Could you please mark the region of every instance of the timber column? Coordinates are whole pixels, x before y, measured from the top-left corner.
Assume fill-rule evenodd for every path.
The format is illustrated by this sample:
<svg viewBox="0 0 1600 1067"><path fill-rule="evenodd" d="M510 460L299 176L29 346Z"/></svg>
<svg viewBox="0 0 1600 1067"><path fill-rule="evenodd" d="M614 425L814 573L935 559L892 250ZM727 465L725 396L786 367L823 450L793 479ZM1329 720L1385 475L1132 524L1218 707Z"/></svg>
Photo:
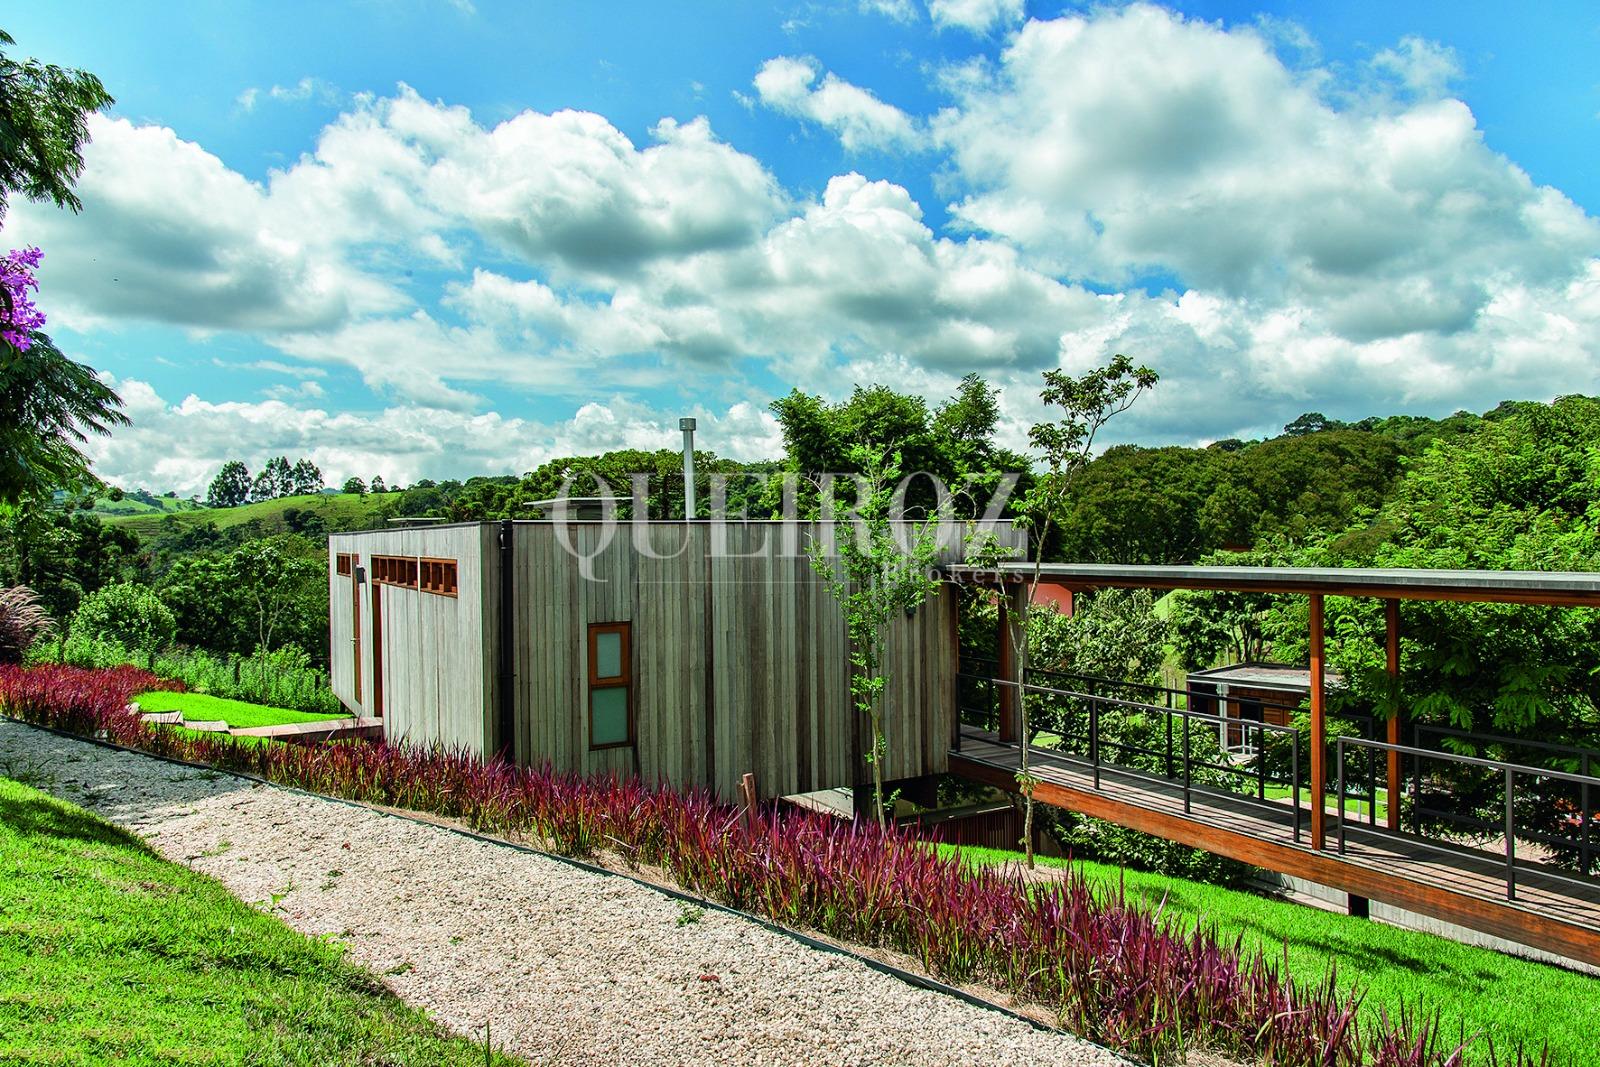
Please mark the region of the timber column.
<svg viewBox="0 0 1600 1067"><path fill-rule="evenodd" d="M1014 683L998 686L998 733L1000 741L1016 741L1018 736L1017 724L1020 717L1021 685L1025 676L1027 584L1018 583L1009 587L1002 587L997 598L998 636L998 673L1000 681Z"/></svg>
<svg viewBox="0 0 1600 1067"><path fill-rule="evenodd" d="M1312 806L1310 824L1312 849L1318 851L1324 849L1325 817L1325 695L1324 602L1321 594L1310 594L1309 599L1310 774L1310 789Z"/></svg>

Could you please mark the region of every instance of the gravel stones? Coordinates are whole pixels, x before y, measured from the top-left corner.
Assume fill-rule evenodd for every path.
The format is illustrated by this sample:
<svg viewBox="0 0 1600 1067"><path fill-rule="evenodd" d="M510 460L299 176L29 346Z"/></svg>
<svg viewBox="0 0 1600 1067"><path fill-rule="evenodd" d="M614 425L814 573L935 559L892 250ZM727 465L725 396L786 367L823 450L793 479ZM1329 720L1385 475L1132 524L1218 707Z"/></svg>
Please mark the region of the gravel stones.
<svg viewBox="0 0 1600 1067"><path fill-rule="evenodd" d="M25 767L29 784L83 806L147 838L162 854L221 880L231 891L308 934L331 936L403 998L459 1033L481 1039L488 1023L495 1046L542 1064L790 1064L1045 1065L1105 1067L1126 1062L1103 1049L1068 1036L1040 1032L1015 1019L906 984L844 956L816 950L725 912L695 909L648 887L370 810L76 741L0 719L0 768Z"/></svg>

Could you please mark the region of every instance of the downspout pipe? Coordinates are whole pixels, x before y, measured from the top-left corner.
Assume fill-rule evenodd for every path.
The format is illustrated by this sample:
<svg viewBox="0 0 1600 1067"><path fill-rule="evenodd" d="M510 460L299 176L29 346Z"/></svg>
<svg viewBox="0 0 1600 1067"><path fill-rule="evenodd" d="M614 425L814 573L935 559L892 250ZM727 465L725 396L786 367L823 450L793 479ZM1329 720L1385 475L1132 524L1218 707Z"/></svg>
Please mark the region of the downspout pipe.
<svg viewBox="0 0 1600 1067"><path fill-rule="evenodd" d="M500 588L499 636L497 652L499 685L497 714L498 724L497 749L507 762L514 762L515 654L515 610L514 525L513 520L502 520L499 525L498 546L499 550Z"/></svg>
<svg viewBox="0 0 1600 1067"><path fill-rule="evenodd" d="M680 429L683 434L683 466L685 486L685 520L692 521L696 518L694 436L697 421L691 417L682 417L680 421Z"/></svg>

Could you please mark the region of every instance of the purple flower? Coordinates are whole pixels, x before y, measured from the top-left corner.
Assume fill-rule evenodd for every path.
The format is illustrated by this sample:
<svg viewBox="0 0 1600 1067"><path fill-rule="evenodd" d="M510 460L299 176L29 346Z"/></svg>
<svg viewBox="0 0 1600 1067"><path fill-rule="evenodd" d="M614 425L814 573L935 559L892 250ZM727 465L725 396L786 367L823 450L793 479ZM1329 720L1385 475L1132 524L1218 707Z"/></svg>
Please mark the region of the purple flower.
<svg viewBox="0 0 1600 1067"><path fill-rule="evenodd" d="M34 304L30 294L38 290L38 284L33 274L40 264L42 253L37 246L10 251L0 262L0 287L4 292L4 297L0 299L0 339L18 351L26 351L32 345L31 332L45 325L45 316Z"/></svg>

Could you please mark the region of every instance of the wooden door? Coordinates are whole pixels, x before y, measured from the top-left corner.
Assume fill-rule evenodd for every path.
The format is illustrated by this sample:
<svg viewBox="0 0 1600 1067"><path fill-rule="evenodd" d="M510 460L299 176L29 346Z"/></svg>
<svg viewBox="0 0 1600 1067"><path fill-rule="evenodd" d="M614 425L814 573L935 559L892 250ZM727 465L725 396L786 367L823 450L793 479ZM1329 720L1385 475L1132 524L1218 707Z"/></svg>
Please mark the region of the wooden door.
<svg viewBox="0 0 1600 1067"><path fill-rule="evenodd" d="M354 682L354 699L359 704L363 699L363 673L361 635L362 622L360 588L360 567L353 564L350 568L350 588L352 627L351 638L351 653L353 660Z"/></svg>
<svg viewBox="0 0 1600 1067"><path fill-rule="evenodd" d="M372 645L373 679L373 695L371 714L376 717L383 717L383 681L384 677L383 654L383 645L382 586L375 582L371 582Z"/></svg>

